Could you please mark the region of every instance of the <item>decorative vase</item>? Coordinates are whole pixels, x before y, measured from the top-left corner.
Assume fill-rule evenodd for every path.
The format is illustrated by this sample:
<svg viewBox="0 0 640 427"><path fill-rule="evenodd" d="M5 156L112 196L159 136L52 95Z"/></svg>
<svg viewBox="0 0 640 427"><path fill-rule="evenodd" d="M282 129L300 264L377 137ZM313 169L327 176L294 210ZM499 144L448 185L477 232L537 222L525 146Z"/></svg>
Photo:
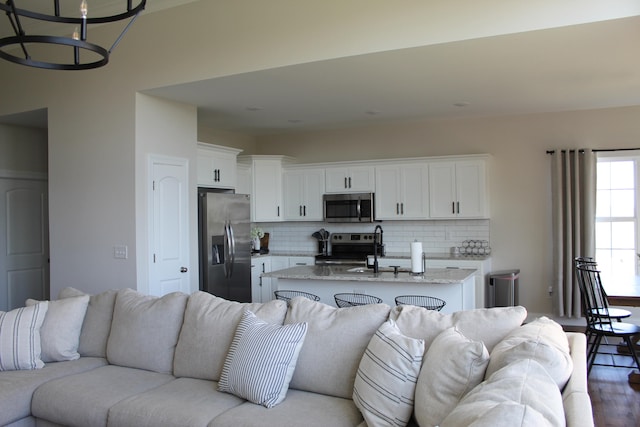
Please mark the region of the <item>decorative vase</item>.
<svg viewBox="0 0 640 427"><path fill-rule="evenodd" d="M253 240L253 250L255 251L259 251L260 249L260 239L259 237L255 237Z"/></svg>

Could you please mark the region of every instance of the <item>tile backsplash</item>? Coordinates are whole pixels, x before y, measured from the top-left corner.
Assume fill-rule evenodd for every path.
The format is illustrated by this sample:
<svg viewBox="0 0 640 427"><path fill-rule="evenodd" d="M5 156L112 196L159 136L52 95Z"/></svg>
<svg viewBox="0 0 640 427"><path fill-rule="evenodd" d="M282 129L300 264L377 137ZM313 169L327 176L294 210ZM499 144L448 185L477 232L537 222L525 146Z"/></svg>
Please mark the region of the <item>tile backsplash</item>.
<svg viewBox="0 0 640 427"><path fill-rule="evenodd" d="M380 224L385 232L383 237L387 253L409 253L410 242L417 240L422 242L424 251L428 253L436 253L449 252L452 246L460 246L464 240L474 239L490 241L490 220L458 220L432 221L386 221L378 223L358 224L342 224L319 222L302 222L260 223L254 224L270 234L269 245L269 250L273 252L314 253L318 250L317 240L311 234L323 228L331 233L340 232L373 232L376 225Z"/></svg>

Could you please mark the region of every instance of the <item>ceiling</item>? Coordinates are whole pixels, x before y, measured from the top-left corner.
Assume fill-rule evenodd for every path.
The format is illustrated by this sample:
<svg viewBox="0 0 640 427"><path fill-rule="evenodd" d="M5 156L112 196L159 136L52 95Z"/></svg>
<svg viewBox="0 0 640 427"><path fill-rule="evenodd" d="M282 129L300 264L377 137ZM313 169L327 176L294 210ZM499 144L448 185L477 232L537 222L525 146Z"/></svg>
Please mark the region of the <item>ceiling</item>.
<svg viewBox="0 0 640 427"><path fill-rule="evenodd" d="M349 127L388 121L440 118L479 117L619 107L640 105L640 16L613 20L375 53L264 70L149 90L144 93L198 106L199 126L255 135ZM46 111L38 111L29 116L15 115L0 118L0 122L46 127ZM187 3L194 0L149 0L155 10ZM115 4L117 0L89 0L93 8Z"/></svg>
<svg viewBox="0 0 640 427"><path fill-rule="evenodd" d="M383 121L431 118L455 118L537 113L640 105L640 17L622 19L370 54L259 71L151 90L147 93L198 106L199 124L211 128L258 135L363 125Z"/></svg>

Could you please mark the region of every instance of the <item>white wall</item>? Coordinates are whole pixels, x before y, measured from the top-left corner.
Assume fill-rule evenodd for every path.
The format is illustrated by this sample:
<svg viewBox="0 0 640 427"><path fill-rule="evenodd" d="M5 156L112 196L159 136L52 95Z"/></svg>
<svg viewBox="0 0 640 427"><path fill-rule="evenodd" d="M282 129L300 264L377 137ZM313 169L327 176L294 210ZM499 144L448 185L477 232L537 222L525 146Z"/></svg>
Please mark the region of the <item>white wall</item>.
<svg viewBox="0 0 640 427"><path fill-rule="evenodd" d="M149 213L150 172L149 167L150 156L158 156L187 159L188 177L190 183L196 183L197 111L194 106L178 103L139 94L136 97L136 200L136 238L137 276L136 287L140 292L147 293L149 289L148 282L148 266L152 256L148 245L150 228ZM190 240L190 254L197 254L198 247L197 232L197 187L192 185L188 194L189 204L189 234L194 237ZM189 268L192 292L198 289L198 259L195 255L190 258Z"/></svg>
<svg viewBox="0 0 640 427"><path fill-rule="evenodd" d="M47 173L47 133L46 129L31 128L20 126L0 124L0 170L11 171Z"/></svg>

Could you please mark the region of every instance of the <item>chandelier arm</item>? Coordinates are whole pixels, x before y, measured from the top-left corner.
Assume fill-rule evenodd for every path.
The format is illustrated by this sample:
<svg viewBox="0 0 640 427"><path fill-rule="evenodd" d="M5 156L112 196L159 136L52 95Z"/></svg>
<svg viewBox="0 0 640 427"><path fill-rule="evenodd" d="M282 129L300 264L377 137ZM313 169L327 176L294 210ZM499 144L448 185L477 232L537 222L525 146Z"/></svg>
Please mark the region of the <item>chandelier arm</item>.
<svg viewBox="0 0 640 427"><path fill-rule="evenodd" d="M15 4L13 0L7 0L8 7L12 10L6 10L7 17L11 24L16 35L17 36L24 36L24 30L23 30L19 19L16 13L16 9ZM24 43L19 43L26 59L29 60L30 56Z"/></svg>
<svg viewBox="0 0 640 427"><path fill-rule="evenodd" d="M109 50L109 55L115 49L131 26L138 17L140 12L137 13L137 14L133 16L121 33L115 41Z"/></svg>

